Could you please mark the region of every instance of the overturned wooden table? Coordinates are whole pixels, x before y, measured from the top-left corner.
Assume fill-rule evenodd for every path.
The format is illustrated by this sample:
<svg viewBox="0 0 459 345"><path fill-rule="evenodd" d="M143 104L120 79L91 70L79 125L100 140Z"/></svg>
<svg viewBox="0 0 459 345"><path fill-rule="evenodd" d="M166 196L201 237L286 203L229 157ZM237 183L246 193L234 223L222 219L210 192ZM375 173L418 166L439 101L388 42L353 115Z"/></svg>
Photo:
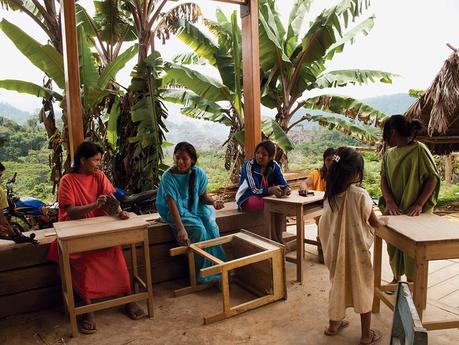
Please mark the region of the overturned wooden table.
<svg viewBox="0 0 459 345"><path fill-rule="evenodd" d="M292 190L291 195L286 197L279 198L272 196L264 197L265 205L264 214L265 212L265 217L266 237L271 238L272 229L274 224L274 218L276 214L288 216L296 216L296 225L297 229L296 238L296 258L291 258L287 257L286 260L297 264L297 281L303 284L303 267L304 243L311 243L317 245L317 241L309 240L304 238L304 231L305 221L309 219L314 219L322 214L322 201L324 197L324 192L314 191L314 195L302 196L298 195L298 190Z"/></svg>
<svg viewBox="0 0 459 345"><path fill-rule="evenodd" d="M381 300L392 309L394 308L392 301L384 292L389 290L394 291L396 288L396 284L381 285L382 239L414 258L415 271L413 300L421 320L423 320L423 313L427 306L428 264L430 260L459 259L459 223L447 219L433 214L422 214L416 217L402 216L390 216L388 226L376 229L374 248L374 287L375 291L373 307L373 313L379 313ZM452 328L459 328L459 320L445 321L435 321L423 322L423 326L429 330Z"/></svg>
<svg viewBox="0 0 459 345"><path fill-rule="evenodd" d="M147 221L130 213L131 218L124 220L109 216L105 216L54 223L58 242L60 272L65 306L69 315L73 337L78 335L76 316L82 314L142 300L147 300L149 318L153 318L153 299L148 236ZM70 262L70 254L112 247L118 245L131 245L133 286L135 293L129 295L87 305L75 307ZM143 243L144 251L146 283L139 277L137 263L136 243ZM139 292L139 286L143 288L144 292Z"/></svg>
<svg viewBox="0 0 459 345"><path fill-rule="evenodd" d="M208 288L213 284L197 284L194 256L198 255L214 264L199 271L203 278L217 274L221 274L221 288L223 303L223 311L210 317L204 317L204 323L209 324L282 299L286 299L287 293L285 272L284 251L283 246L268 239L245 230L237 233L206 241L194 243L189 246L183 246L170 249L170 256L186 254L188 258L190 281L190 286L174 291L175 297L181 296ZM256 296L256 298L235 306L231 306L230 293L230 272L231 280ZM225 250L226 262L208 253L204 249L222 244Z"/></svg>

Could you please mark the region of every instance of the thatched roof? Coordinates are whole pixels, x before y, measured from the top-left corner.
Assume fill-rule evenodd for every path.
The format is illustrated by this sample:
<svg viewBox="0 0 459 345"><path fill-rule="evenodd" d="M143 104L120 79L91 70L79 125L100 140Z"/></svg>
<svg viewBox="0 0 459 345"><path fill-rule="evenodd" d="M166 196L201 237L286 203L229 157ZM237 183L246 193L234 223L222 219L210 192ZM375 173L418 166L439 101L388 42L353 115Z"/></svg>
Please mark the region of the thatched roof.
<svg viewBox="0 0 459 345"><path fill-rule="evenodd" d="M409 118L415 118L422 121L425 128L423 132L418 134L418 139L426 143L435 154L447 154L453 151L459 151L459 57L455 51L446 61L430 87L425 92L404 114Z"/></svg>

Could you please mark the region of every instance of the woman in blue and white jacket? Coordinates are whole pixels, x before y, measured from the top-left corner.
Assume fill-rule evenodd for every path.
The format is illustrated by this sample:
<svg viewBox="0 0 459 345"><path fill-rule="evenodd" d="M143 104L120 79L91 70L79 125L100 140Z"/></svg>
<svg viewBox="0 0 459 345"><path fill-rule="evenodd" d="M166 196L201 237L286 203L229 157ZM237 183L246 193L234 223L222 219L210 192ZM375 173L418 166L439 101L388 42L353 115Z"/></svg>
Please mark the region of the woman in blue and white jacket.
<svg viewBox="0 0 459 345"><path fill-rule="evenodd" d="M290 190L279 165L274 159L275 153L275 144L270 141L263 141L255 147L255 157L244 162L241 171L239 186L236 196L236 201L240 210L251 212L263 212L264 206L263 196L274 195L278 197L290 194ZM282 239L282 233L285 229L285 217L276 217L275 231L271 235L274 240L280 243L285 244Z"/></svg>

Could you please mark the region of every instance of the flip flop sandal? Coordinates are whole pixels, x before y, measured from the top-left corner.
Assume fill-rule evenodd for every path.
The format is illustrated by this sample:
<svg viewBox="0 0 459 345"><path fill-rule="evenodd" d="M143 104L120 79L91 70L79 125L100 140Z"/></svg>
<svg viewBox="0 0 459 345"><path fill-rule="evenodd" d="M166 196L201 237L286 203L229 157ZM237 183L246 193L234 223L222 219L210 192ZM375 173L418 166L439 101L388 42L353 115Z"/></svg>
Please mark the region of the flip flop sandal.
<svg viewBox="0 0 459 345"><path fill-rule="evenodd" d="M371 334L372 334L371 341L367 343L364 343L360 342L359 345L374 345L378 343L382 339L383 335L381 331L377 330L370 330Z"/></svg>
<svg viewBox="0 0 459 345"><path fill-rule="evenodd" d="M132 308L126 307L124 308L124 312L130 319L134 320L138 320L144 318L146 315L144 311L139 307L137 305L136 309L135 307L130 307Z"/></svg>
<svg viewBox="0 0 459 345"><path fill-rule="evenodd" d="M78 324L78 328L81 333L86 334L93 334L97 331L95 322L93 322L89 320L80 320Z"/></svg>
<svg viewBox="0 0 459 345"><path fill-rule="evenodd" d="M328 326L325 328L324 333L327 336L333 336L337 335L340 331L349 326L349 322L350 321L342 320L339 325L337 329L335 331L331 331Z"/></svg>

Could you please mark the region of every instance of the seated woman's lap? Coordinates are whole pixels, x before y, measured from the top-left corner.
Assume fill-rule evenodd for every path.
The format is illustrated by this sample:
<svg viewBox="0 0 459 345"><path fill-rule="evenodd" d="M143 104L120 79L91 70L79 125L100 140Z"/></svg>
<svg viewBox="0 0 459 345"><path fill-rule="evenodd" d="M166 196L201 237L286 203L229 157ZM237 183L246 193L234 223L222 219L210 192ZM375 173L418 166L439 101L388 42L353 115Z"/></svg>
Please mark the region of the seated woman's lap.
<svg viewBox="0 0 459 345"><path fill-rule="evenodd" d="M241 206L242 210L248 212L254 212L258 213L259 212L263 212L264 208L264 200L260 197L253 195L252 194Z"/></svg>

